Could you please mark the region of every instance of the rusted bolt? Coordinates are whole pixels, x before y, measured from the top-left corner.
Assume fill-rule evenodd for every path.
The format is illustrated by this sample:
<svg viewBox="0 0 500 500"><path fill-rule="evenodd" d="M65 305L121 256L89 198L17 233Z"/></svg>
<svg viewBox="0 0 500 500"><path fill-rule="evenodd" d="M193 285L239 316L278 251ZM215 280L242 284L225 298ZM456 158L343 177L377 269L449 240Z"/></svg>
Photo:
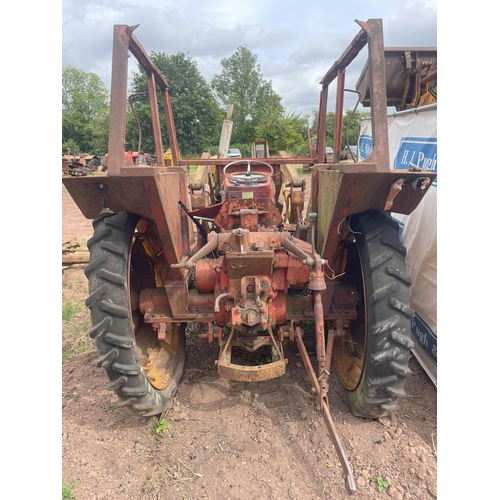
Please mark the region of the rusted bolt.
<svg viewBox="0 0 500 500"><path fill-rule="evenodd" d="M247 287L247 291L248 293L252 293L254 290L254 289L253 285L248 285Z"/></svg>

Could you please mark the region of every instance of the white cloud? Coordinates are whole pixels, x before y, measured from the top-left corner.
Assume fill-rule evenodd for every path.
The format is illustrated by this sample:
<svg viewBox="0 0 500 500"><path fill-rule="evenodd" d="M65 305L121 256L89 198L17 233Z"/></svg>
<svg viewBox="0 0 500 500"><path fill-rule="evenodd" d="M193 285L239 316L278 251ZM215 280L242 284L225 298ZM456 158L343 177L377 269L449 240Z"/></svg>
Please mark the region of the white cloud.
<svg viewBox="0 0 500 500"><path fill-rule="evenodd" d="M126 0L65 0L63 4L62 65L70 64L86 71L96 72L109 87L110 81L113 24L140 24L135 33L147 51L165 52L169 55L184 52L197 61L198 68L208 82L220 69L220 60L233 54L239 45L245 45L258 56L265 79L272 80L274 90L283 97L283 103L287 110L300 113L310 113L319 103L320 79L337 59L360 29L354 20L382 17L384 21L384 37L386 46L433 46L437 45L436 0L426 2L391 0L361 0L353 4L336 5L326 0L312 0L306 4L298 0L291 0L286 3L261 0L241 0L237 4L218 0L181 0L177 2ZM365 61L358 57L348 69L346 85L353 87ZM346 106L354 106L352 96L347 94ZM329 109L334 106L332 88Z"/></svg>

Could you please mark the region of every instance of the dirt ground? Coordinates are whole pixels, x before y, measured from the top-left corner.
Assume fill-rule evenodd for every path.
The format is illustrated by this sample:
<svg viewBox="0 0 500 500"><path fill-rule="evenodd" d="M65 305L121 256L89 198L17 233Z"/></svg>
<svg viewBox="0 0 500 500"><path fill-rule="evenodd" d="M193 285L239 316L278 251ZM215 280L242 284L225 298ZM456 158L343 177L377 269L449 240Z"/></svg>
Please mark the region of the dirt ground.
<svg viewBox="0 0 500 500"><path fill-rule="evenodd" d="M323 498L381 498L427 500L437 498L437 390L414 357L409 361L413 374L406 381L407 396L401 400L399 411L390 417L367 421L352 416L331 382L329 393L331 413L355 476L358 490L354 497L347 495L343 482L342 469L311 390L306 371L294 345L288 345L285 353L289 360L286 374L280 378L254 384L228 381L219 377L214 363L219 348L197 337L198 327L190 324L185 372L173 404L161 426L158 417L130 417L114 406L116 396L105 389L107 382L104 370L96 367L97 351L93 350L62 361L62 474L66 484L74 483L72 491L77 500L126 499L188 500L209 499L245 500L249 499L296 500ZM62 240L92 236L92 223L83 218L64 187ZM63 295L83 293L74 283L85 283L82 265L63 269Z"/></svg>

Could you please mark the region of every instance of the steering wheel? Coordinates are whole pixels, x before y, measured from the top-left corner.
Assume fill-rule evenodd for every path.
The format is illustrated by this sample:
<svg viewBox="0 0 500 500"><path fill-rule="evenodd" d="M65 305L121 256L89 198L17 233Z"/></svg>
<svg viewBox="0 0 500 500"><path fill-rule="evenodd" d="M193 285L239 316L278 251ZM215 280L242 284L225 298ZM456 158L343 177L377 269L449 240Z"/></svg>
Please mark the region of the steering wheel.
<svg viewBox="0 0 500 500"><path fill-rule="evenodd" d="M272 166L260 160L237 160L226 165L223 170L224 176L232 183L247 184L251 184L264 182L271 177L274 171ZM227 169L232 166L241 163L247 163L247 171L227 172ZM252 163L266 166L269 170L269 172L258 172L252 171L251 166Z"/></svg>

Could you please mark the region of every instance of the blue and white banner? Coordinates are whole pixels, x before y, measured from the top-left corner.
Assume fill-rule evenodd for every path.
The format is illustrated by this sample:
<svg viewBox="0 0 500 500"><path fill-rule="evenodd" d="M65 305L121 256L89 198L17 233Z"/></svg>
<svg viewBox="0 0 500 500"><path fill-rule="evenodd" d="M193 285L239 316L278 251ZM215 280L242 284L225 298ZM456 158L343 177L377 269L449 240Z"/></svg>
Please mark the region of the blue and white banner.
<svg viewBox="0 0 500 500"><path fill-rule="evenodd" d="M430 171L437 174L437 138L409 137L402 137L393 164L393 169L402 169L419 168L424 171ZM437 176L433 182L433 186L437 186Z"/></svg>
<svg viewBox="0 0 500 500"><path fill-rule="evenodd" d="M417 313L411 322L412 334L426 358L437 365L437 338L434 333Z"/></svg>
<svg viewBox="0 0 500 500"><path fill-rule="evenodd" d="M411 332L415 345L414 354L433 382L437 385L437 177L421 202L410 215L392 213L393 217L399 222L401 239L407 250L406 265L408 274L412 277L412 285L410 289L410 298L411 306L417 313L411 324ZM408 169L414 167L437 173L437 104L421 107L415 111L406 111L388 116L390 164L395 169ZM358 144L359 161L366 159L372 151L371 120L362 119Z"/></svg>

